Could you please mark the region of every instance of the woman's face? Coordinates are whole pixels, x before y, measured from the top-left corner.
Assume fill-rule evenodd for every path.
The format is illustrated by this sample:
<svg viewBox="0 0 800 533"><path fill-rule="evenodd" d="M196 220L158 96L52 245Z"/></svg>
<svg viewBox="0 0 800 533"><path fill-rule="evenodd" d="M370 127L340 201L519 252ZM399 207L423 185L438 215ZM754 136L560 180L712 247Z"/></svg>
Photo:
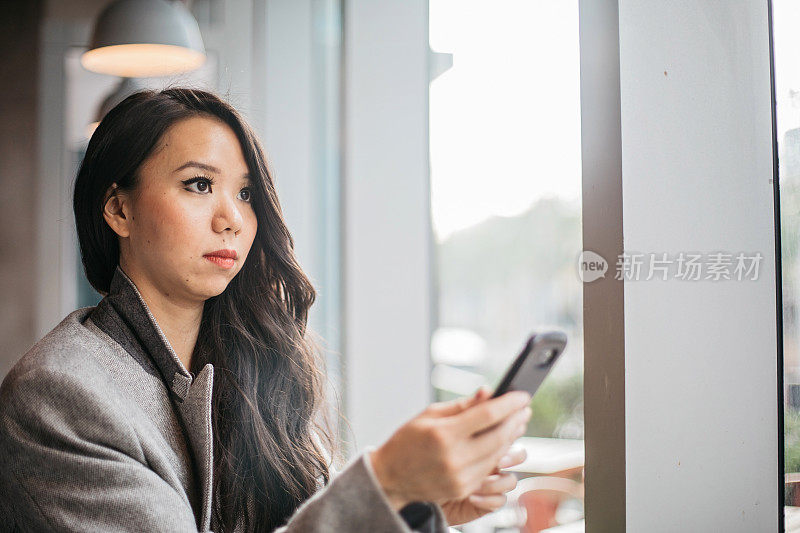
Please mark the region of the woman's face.
<svg viewBox="0 0 800 533"><path fill-rule="evenodd" d="M257 221L252 202L254 190L247 176L248 170L238 139L228 125L216 118L192 117L174 123L164 134L153 152L140 167L138 189L129 193L121 192L124 217L109 223L121 237L121 268L138 283L146 283L165 297L188 301L202 301L222 293L244 264L256 234ZM235 251L235 260L210 260L207 255L221 250Z"/></svg>

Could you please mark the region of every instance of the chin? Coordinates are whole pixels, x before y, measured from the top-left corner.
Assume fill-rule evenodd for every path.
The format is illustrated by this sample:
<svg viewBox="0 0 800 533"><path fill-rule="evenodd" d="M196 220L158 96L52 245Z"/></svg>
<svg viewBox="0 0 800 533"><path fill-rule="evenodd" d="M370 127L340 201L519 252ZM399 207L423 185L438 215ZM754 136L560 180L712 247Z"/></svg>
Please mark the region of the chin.
<svg viewBox="0 0 800 533"><path fill-rule="evenodd" d="M227 278L223 281L215 282L210 284L206 286L206 292L208 298L220 295L225 291L228 286L230 281Z"/></svg>
<svg viewBox="0 0 800 533"><path fill-rule="evenodd" d="M201 295L205 299L217 296L223 293L231 281L227 275L218 273L217 275L203 276L202 282L201 282L193 284L194 286L190 289L193 293Z"/></svg>

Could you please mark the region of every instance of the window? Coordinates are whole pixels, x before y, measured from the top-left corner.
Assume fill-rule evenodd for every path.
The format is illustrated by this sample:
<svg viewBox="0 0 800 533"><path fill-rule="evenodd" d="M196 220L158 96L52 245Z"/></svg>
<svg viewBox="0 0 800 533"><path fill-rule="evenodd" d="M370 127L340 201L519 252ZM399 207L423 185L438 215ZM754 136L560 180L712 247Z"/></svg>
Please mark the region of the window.
<svg viewBox="0 0 800 533"><path fill-rule="evenodd" d="M501 2L430 0L430 40L434 77L430 89L431 206L435 244L435 323L432 338L432 382L438 401L470 394L482 383L494 387L531 332L554 328L567 332L569 346L532 402L534 413L527 436L519 441L527 447L529 460L520 466L519 477L558 476L580 483L583 460L583 391L582 288L577 268L582 245L578 2L507 0ZM567 522L583 514L579 502L565 498L556 521ZM478 520L494 527L507 527L501 512ZM546 513L536 512L536 518L544 519Z"/></svg>
<svg viewBox="0 0 800 533"><path fill-rule="evenodd" d="M800 342L800 264L798 250L800 239L800 67L797 62L797 51L800 47L800 39L794 29L800 21L800 5L782 0L776 0L773 4L773 29L777 134L779 157L780 214L783 312L784 396L784 463L785 531L793 530L800 522L800 423Z"/></svg>

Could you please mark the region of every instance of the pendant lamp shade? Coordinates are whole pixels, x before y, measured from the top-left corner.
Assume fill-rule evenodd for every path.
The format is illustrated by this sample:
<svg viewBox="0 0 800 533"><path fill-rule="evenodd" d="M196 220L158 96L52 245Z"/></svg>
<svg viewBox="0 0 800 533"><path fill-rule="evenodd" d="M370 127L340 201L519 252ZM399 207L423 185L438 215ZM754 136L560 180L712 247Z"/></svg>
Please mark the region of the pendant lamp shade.
<svg viewBox="0 0 800 533"><path fill-rule="evenodd" d="M205 49L197 22L182 2L165 0L116 0L103 10L96 21L88 51L81 56L81 65L90 71L124 77L145 77L164 76L194 70L205 62Z"/></svg>

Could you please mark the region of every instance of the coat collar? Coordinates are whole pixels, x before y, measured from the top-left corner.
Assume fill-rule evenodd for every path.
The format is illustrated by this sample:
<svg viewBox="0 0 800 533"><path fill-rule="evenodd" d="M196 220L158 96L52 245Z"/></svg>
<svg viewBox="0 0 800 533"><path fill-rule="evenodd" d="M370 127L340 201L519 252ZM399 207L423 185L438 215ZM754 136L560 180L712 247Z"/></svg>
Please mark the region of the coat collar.
<svg viewBox="0 0 800 533"><path fill-rule="evenodd" d="M110 285L109 292L98 305L98 309L92 314L92 320L111 335L110 329L118 335L112 335L119 343L121 330L108 323L114 320L113 313L122 318L136 339L124 338L121 343L127 350L137 340L147 352L164 380L180 402L186 397L194 377L185 367L169 343L134 283L117 264ZM141 353L134 355L141 359Z"/></svg>
<svg viewBox="0 0 800 533"><path fill-rule="evenodd" d="M110 285L109 292L98 304L90 316L93 322L117 342L148 372L159 375L172 395L185 426L198 470L202 496L202 510L199 524L202 531L209 530L213 481L213 460L211 411L213 383L213 367L210 363L206 364L196 377L187 370L172 348L134 283L117 264Z"/></svg>

